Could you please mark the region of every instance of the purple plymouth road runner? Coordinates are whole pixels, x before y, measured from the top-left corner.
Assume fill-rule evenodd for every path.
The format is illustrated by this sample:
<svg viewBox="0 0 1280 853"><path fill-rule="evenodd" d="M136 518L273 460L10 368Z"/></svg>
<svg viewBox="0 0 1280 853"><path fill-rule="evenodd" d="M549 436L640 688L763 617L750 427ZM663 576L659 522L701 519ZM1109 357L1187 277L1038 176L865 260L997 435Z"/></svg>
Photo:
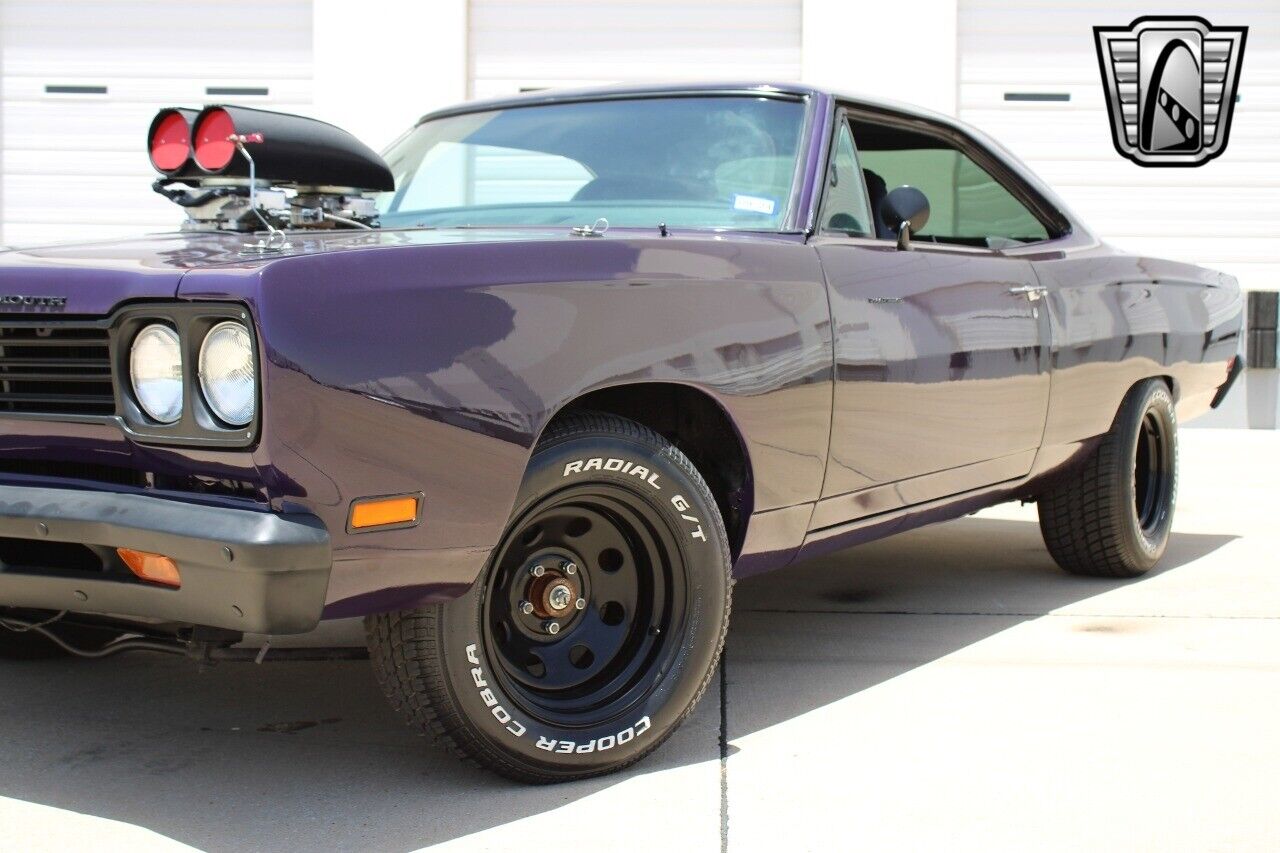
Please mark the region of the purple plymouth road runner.
<svg viewBox="0 0 1280 853"><path fill-rule="evenodd" d="M1026 167L975 128L907 106L792 85L711 84L538 93L428 114L380 157L341 130L311 119L232 106L162 110L146 137L158 191L188 213L181 231L135 239L0 252L0 656L165 651L211 660L233 656L244 633L305 633L323 619L364 616L371 660L391 704L460 753L514 779L544 783L610 772L640 759L670 735L707 687L727 633L732 580L1015 498L1037 502L1046 546L1063 569L1083 575L1137 576L1159 561L1168 539L1177 487L1177 423L1217 406L1240 370L1241 293L1231 276L1179 262L1126 254L1100 241Z"/></svg>

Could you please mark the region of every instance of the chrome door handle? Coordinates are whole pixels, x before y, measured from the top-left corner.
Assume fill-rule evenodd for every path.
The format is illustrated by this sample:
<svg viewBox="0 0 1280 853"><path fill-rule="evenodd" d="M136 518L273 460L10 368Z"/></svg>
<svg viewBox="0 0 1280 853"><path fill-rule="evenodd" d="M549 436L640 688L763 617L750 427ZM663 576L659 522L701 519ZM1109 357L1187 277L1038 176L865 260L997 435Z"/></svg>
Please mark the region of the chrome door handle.
<svg viewBox="0 0 1280 853"><path fill-rule="evenodd" d="M1024 285L1009 288L1009 292L1013 294L1025 295L1029 301L1035 302L1047 295L1048 290L1046 287L1034 285Z"/></svg>

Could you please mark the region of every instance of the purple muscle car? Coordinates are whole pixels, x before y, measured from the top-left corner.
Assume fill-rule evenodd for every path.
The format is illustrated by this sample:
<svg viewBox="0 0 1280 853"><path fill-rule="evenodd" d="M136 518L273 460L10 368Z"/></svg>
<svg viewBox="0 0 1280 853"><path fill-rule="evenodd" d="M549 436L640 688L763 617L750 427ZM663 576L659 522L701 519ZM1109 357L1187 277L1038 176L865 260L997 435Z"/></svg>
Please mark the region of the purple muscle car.
<svg viewBox="0 0 1280 853"><path fill-rule="evenodd" d="M1177 423L1217 405L1240 370L1241 295L1233 277L1187 264L1123 253L1101 242L1028 169L976 129L914 108L793 85L713 84L544 93L460 106L426 116L380 157L340 129L310 119L230 106L162 110L146 139L159 192L188 212L178 233L0 253L0 627L0 655L15 657L153 650L213 660L235 656L243 635L305 633L323 619L364 616L371 659L391 704L460 753L512 778L539 783L601 774L636 762L670 735L707 687L727 633L732 580L1012 499L1036 501L1048 552L1070 573L1132 577L1151 569L1166 548L1177 489Z"/></svg>

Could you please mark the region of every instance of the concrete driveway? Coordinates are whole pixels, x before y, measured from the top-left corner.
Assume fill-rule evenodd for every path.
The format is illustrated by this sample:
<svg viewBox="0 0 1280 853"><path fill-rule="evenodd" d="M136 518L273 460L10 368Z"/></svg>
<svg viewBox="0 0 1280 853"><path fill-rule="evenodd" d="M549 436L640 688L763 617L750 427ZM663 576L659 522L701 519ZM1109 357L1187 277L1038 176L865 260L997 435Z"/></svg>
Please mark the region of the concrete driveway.
<svg viewBox="0 0 1280 853"><path fill-rule="evenodd" d="M366 664L360 662L225 664L199 676L187 662L137 654L99 662L0 663L0 847L6 849L411 850L436 844L467 850L713 850L956 849L1262 850L1280 847L1280 509L1274 482L1280 470L1280 432L1190 430L1183 432L1183 473L1174 538L1161 569L1136 583L1079 579L1059 572L1042 549L1032 508L1011 505L740 583L723 673L692 719L661 751L631 773L559 787L520 788L465 765L402 726L384 704ZM358 626L337 623L312 642L358 641Z"/></svg>

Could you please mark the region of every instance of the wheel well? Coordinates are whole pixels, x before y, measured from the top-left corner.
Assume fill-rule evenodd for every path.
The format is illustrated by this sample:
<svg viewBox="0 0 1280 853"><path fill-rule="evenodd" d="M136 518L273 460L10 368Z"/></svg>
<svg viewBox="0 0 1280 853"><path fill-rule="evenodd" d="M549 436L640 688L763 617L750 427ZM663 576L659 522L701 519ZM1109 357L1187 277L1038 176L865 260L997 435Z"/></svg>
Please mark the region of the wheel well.
<svg viewBox="0 0 1280 853"><path fill-rule="evenodd" d="M680 449L696 467L708 484L723 518L733 557L740 553L752 504L751 474L749 459L736 428L726 413L712 397L690 386L665 383L640 383L594 391L575 399L558 411L550 423L583 409L606 412L633 420L654 430Z"/></svg>

